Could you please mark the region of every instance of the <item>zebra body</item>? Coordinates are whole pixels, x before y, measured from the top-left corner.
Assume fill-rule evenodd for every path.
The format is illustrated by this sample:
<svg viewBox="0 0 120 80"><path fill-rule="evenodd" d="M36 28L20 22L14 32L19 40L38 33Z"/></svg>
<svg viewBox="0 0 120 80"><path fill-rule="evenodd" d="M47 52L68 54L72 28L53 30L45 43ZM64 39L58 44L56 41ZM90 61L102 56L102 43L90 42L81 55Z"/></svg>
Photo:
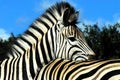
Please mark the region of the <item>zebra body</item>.
<svg viewBox="0 0 120 80"><path fill-rule="evenodd" d="M47 11L32 23L27 31L19 38L17 40L13 45L11 51L7 53L7 57L0 63L0 80L32 80L40 69L46 64L47 64L52 60L58 58L62 58L72 60L80 61L84 61L89 60L89 56L92 55L94 55L94 52L90 49L85 40L83 34L80 29L76 26L78 16L78 12L75 11L75 10L69 3L65 2L60 2L62 3L58 3L46 10Z"/></svg>
<svg viewBox="0 0 120 80"><path fill-rule="evenodd" d="M50 63L44 66L40 71L34 80L120 80L120 59L106 60L97 60L85 62L78 62L62 59L56 59L54 60Z"/></svg>

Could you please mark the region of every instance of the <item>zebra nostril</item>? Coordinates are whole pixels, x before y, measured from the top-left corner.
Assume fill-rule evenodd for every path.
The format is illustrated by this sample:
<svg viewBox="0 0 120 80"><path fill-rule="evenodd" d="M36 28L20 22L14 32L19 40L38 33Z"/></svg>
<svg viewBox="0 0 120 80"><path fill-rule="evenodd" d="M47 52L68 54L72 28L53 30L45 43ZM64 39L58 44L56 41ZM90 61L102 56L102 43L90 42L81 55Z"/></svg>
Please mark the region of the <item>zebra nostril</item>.
<svg viewBox="0 0 120 80"><path fill-rule="evenodd" d="M73 42L74 41L76 41L75 37L69 37L68 39Z"/></svg>
<svg viewBox="0 0 120 80"><path fill-rule="evenodd" d="M95 55L88 55L88 60L94 60L95 59Z"/></svg>

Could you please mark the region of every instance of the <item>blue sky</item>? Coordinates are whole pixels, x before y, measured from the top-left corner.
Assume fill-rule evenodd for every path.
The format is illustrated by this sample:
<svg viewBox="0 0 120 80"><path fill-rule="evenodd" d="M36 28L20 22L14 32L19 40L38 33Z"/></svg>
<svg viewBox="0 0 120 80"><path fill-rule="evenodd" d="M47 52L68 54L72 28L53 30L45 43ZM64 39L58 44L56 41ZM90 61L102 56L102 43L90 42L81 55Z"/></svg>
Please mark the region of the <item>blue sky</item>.
<svg viewBox="0 0 120 80"><path fill-rule="evenodd" d="M0 0L0 37L4 39L7 39L10 35L10 34L12 31L15 35L22 34L36 18L42 14L45 10L53 4L62 0ZM93 24L97 23L101 26L105 24L113 24L117 22L120 22L120 0L63 0L68 2L76 8L76 10L80 11L79 17L79 21L88 24ZM81 28L83 28L83 26L78 26Z"/></svg>

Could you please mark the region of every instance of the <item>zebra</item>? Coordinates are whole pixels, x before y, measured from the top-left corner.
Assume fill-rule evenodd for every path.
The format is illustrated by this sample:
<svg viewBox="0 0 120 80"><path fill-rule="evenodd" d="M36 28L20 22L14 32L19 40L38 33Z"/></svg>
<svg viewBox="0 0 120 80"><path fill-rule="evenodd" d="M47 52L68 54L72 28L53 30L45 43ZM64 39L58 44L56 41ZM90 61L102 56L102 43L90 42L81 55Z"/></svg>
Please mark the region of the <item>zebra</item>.
<svg viewBox="0 0 120 80"><path fill-rule="evenodd" d="M78 11L75 11L74 7L73 7L67 2L59 2L47 9L44 14L43 14L35 20L25 32L24 34L20 36L12 46L10 51L5 55L7 55L0 63L0 80L32 80L40 69L51 61L57 58L62 58L70 60L81 61L85 61L90 60L90 57L94 55L96 55L88 45L81 30L77 27L78 17Z"/></svg>
<svg viewBox="0 0 120 80"><path fill-rule="evenodd" d="M80 62L68 60L60 58L56 58L58 59L55 59L43 67L42 68L36 76L34 80L120 80L120 59L103 60L99 60L85 61L80 63Z"/></svg>

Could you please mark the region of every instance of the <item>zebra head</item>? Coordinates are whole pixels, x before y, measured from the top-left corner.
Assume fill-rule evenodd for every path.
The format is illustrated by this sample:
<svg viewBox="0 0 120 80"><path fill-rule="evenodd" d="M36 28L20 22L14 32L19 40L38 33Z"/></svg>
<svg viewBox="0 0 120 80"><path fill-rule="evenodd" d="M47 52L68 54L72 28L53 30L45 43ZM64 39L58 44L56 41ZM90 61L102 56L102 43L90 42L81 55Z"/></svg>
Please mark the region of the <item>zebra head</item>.
<svg viewBox="0 0 120 80"><path fill-rule="evenodd" d="M79 61L85 61L90 60L91 56L95 55L95 54L92 50L88 45L82 32L77 26L78 15L79 13L78 11L74 11L76 10L69 4L65 2L59 4L57 4L56 11L59 11L58 15L56 12L55 14L53 13L58 19L56 20L58 20L56 25L54 26L55 30L55 34L53 34L57 37L53 38L56 40L53 40L57 43L55 43L56 45L54 53L56 54L56 58L57 57L68 59Z"/></svg>
<svg viewBox="0 0 120 80"><path fill-rule="evenodd" d="M33 22L30 26L28 30L26 30L24 34L19 38L17 40L13 46L12 52L12 56L10 53L10 57L14 57L13 54L18 57L22 55L23 55L27 56L24 58L29 58L28 63L35 64L32 66L36 69L41 65L47 64L50 61L56 58L63 58L71 60L75 60L84 61L89 60L91 55L94 55L94 53L91 48L90 48L86 42L82 32L77 26L78 15L78 11L75 11L75 10L69 3L65 2L59 2L61 3L57 3L46 10L44 14L43 14Z"/></svg>

